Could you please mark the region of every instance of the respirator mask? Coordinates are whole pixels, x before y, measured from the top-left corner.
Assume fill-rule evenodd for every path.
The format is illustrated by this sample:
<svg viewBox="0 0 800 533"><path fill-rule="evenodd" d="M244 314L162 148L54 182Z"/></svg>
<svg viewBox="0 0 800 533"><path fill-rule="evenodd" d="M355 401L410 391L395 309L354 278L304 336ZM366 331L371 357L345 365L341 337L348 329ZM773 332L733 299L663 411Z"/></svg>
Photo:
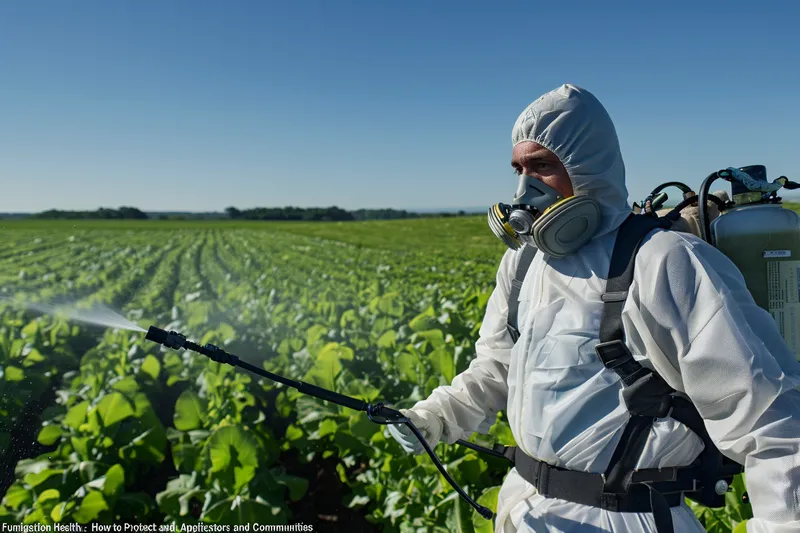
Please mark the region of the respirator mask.
<svg viewBox="0 0 800 533"><path fill-rule="evenodd" d="M493 205L488 212L488 223L494 234L513 250L520 249L525 243L534 246L547 255L557 258L561 258L574 252L591 240L598 228L601 216L599 206L592 198L585 196L574 196L565 198L557 191L531 176L521 174L518 189L511 205L500 203Z"/></svg>

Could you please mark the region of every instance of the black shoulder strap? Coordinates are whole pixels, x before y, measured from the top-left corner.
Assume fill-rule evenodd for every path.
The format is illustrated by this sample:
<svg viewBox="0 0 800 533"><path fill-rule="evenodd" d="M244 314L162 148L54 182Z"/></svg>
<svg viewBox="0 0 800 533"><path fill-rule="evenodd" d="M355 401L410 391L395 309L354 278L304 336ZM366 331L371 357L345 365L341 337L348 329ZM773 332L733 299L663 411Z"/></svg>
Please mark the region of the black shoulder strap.
<svg viewBox="0 0 800 533"><path fill-rule="evenodd" d="M519 297L520 291L527 271L537 251L536 247L529 245L525 245L519 252L521 255L516 269L514 278L511 283L511 287L508 299L507 329L515 344L520 336L517 325L518 317Z"/></svg>
<svg viewBox="0 0 800 533"><path fill-rule="evenodd" d="M645 237L653 230L659 228L669 228L672 223L667 219L631 214L619 228L611 258L605 293L600 297L604 303L599 332L600 342L595 349L604 365L618 374L626 387L646 374L642 366L635 361L624 344L624 332L622 322L622 312L634 274L635 260L640 246Z"/></svg>
<svg viewBox="0 0 800 533"><path fill-rule="evenodd" d="M666 416L669 412L672 389L655 373L637 363L624 343L624 332L622 322L622 312L634 274L635 259L642 241L655 228L669 228L671 221L647 216L631 214L619 228L611 258L606 288L601 298L604 304L600 327L600 343L594 348L605 367L617 372L624 385L623 396L631 416L606 469L603 497L607 504L611 505L619 499L620 495L628 492L636 465L644 448L654 418ZM670 512L663 495L651 491L651 503L658 532L673 531L673 526Z"/></svg>
<svg viewBox="0 0 800 533"><path fill-rule="evenodd" d="M625 387L623 393L626 403L635 396L636 401L629 403L628 408L632 417L612 458L609 468L623 476L634 466L645 443L646 431L653 417L666 415L669 410L671 388L657 375L637 362L624 343L624 333L622 321L622 311L633 279L635 260L640 246L645 237L656 228L669 228L671 221L642 215L631 214L618 230L611 258L605 293L600 297L604 303L600 326L600 343L596 345L595 350L605 367L617 373ZM609 472L609 481L627 485L626 482Z"/></svg>
<svg viewBox="0 0 800 533"><path fill-rule="evenodd" d="M636 255L643 240L653 230L659 228L667 229L672 225L671 221L661 218L656 218L643 215L630 215L620 227L615 243L611 258L606 288L601 300L605 303L601 320L600 333L600 339L601 343L624 339L621 314L628 295L628 290L633 280Z"/></svg>

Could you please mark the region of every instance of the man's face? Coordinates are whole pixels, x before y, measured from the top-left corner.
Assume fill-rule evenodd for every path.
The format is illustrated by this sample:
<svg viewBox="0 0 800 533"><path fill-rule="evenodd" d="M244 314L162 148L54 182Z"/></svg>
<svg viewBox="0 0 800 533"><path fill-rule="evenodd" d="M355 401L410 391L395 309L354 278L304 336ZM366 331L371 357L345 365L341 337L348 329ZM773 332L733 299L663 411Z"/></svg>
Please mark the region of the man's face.
<svg viewBox="0 0 800 533"><path fill-rule="evenodd" d="M565 168L556 155L542 146L531 141L526 141L518 144L513 148L511 164L517 175L525 174L537 179L556 190L565 197L572 197L574 193L570 179Z"/></svg>

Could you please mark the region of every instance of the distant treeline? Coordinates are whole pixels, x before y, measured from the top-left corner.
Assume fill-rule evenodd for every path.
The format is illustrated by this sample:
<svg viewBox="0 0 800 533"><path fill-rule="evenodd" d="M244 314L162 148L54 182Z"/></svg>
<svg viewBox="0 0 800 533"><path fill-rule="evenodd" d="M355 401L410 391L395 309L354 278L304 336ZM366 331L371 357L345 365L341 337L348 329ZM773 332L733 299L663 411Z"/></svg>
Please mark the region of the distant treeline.
<svg viewBox="0 0 800 533"><path fill-rule="evenodd" d="M121 207L118 209L101 208L95 211L72 211L50 210L31 215L30 218L49 219L145 219L149 218L147 214L136 208L130 207Z"/></svg>
<svg viewBox="0 0 800 533"><path fill-rule="evenodd" d="M361 209L349 211L335 206L324 208L309 208L289 207L240 209L229 206L224 212L198 213L147 213L132 207L121 207L117 209L101 208L94 211L76 211L50 210L30 215L18 214L0 214L0 218L11 219L27 218L44 219L139 219L181 220L216 219L291 221L345 221L402 219L415 218L464 216L470 214L462 210L455 213L417 213L404 210L386 209Z"/></svg>
<svg viewBox="0 0 800 533"><path fill-rule="evenodd" d="M231 206L225 210L230 219L257 220L309 221L341 221L376 220L419 218L429 216L457 216L451 213L441 213L421 214L404 210L386 209L363 209L348 211L334 206L326 208L302 208L294 207L272 208L256 208L241 210ZM466 212L460 211L456 215L464 216Z"/></svg>

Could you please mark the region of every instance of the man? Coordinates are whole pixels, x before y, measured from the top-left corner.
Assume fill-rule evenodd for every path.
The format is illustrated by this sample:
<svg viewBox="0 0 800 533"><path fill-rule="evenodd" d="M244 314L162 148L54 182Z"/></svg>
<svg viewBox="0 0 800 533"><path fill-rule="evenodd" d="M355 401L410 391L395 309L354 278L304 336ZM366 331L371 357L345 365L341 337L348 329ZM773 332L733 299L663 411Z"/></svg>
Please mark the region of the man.
<svg viewBox="0 0 800 533"><path fill-rule="evenodd" d="M630 214L624 166L614 125L600 102L586 90L567 84L534 101L518 118L512 130L512 164L517 174L531 176L565 196L590 197L599 205L599 224L588 242L562 258L537 251L520 290L518 325L520 335L515 344L506 328L507 300L520 253L509 251L502 258L476 346L476 356L467 370L404 413L417 425L432 444L442 440L449 443L489 429L500 409L505 409L518 447L531 457L565 469L603 474L630 416L622 397L618 375L604 366L595 353L610 259L619 227ZM690 234L655 229L644 239L635 261L634 276L622 313L626 344L638 362L656 371L672 388L687 395L697 408L714 443L727 456L744 465L749 494L755 517L747 524L749 533L800 531L800 418L800 394L792 389L800 384L800 368L769 313L756 306L738 269L717 249ZM495 532L655 532L652 512L617 512L542 496L512 468L500 492ZM637 468L688 466L704 447L699 437L669 415L654 422ZM670 509L675 532L704 531L690 508L683 503ZM409 452L422 449L403 426L391 426L391 433Z"/></svg>

